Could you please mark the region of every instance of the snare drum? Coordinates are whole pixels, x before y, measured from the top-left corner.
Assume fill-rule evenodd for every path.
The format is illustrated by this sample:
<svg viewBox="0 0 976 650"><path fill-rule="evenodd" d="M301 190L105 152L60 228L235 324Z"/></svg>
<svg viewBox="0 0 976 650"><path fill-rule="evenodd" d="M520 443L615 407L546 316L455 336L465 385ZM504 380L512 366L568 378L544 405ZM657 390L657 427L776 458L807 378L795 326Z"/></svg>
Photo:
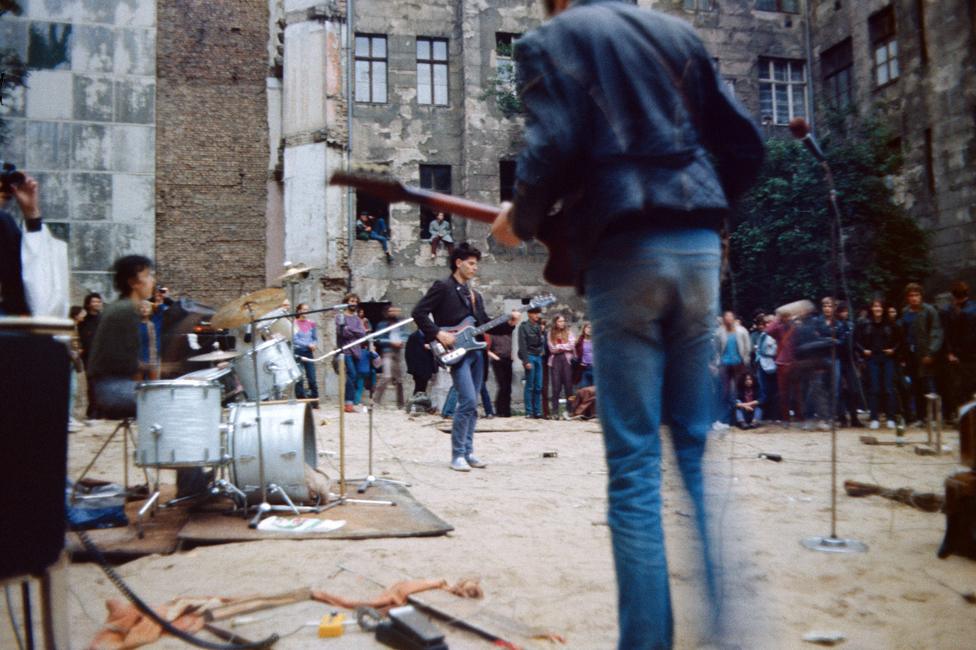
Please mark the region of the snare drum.
<svg viewBox="0 0 976 650"><path fill-rule="evenodd" d="M306 465L313 468L317 465L316 440L312 413L308 404L304 403L261 404L261 427L265 482L279 485L294 502L306 502L311 499L306 480ZM231 481L251 499L260 498L260 472L258 456L258 438L255 403L232 403L229 408L231 471ZM281 500L279 495L269 495L269 499L274 498Z"/></svg>
<svg viewBox="0 0 976 650"><path fill-rule="evenodd" d="M213 466L225 462L221 440L221 385L215 382L187 379L141 382L136 388L138 434L135 458L135 465L170 468Z"/></svg>
<svg viewBox="0 0 976 650"><path fill-rule="evenodd" d="M206 381L218 384L221 391L221 404L225 405L234 400L243 390L231 366L207 368L188 373L181 376L177 379L184 380L193 380Z"/></svg>
<svg viewBox="0 0 976 650"><path fill-rule="evenodd" d="M292 385L301 379L302 375L288 344L279 337L259 344L253 349L248 348L242 355L234 359L233 366L248 399L255 400L264 400L281 395ZM255 375L255 355L257 359L257 375ZM260 382L260 393L257 389Z"/></svg>

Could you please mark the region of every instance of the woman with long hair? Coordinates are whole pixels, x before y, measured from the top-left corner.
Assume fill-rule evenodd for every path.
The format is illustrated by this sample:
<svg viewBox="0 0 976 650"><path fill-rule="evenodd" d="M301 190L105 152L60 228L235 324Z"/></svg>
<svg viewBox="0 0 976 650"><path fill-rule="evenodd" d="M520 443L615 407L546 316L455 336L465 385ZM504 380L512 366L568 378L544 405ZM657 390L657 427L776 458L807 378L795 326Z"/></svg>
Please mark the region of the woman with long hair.
<svg viewBox="0 0 976 650"><path fill-rule="evenodd" d="M592 325L588 322L584 322L575 345L575 356L578 363L579 377L576 383L576 389L592 386L594 384L593 371L592 336Z"/></svg>
<svg viewBox="0 0 976 650"><path fill-rule="evenodd" d="M296 309L296 314L293 345L296 358L301 357L309 358L314 357L318 344L317 324L306 316L310 309L308 303L300 303ZM300 399L309 398L317 401L311 403L313 408L318 408L318 388L315 364L310 361L305 361L297 359L304 372L304 381L297 382L295 387L296 397Z"/></svg>
<svg viewBox="0 0 976 650"><path fill-rule="evenodd" d="M548 362L551 392L551 409L552 417L558 417L560 395L564 394L567 399L572 395L572 361L575 356L575 338L567 325L565 316L557 314L547 337L548 347L550 353Z"/></svg>
<svg viewBox="0 0 976 650"><path fill-rule="evenodd" d="M883 299L877 298L872 300L869 307L867 320L858 324L855 335L855 344L858 352L865 363L868 379L868 405L870 413L869 429L879 429L879 407L880 397L883 392L887 429L895 429L898 410L895 385L896 371L896 364L901 343L901 331L897 323L891 321Z"/></svg>

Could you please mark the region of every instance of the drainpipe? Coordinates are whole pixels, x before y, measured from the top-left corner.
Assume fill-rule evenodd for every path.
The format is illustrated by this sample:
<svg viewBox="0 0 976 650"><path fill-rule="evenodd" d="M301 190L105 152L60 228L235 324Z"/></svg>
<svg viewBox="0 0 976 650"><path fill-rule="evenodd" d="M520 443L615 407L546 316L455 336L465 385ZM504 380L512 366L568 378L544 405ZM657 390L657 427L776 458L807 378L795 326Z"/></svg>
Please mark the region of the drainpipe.
<svg viewBox="0 0 976 650"><path fill-rule="evenodd" d="M810 132L816 137L815 101L813 78L813 58L811 28L811 22L812 12L810 0L805 0L805 19L804 30L808 72L807 79L808 122L810 128Z"/></svg>
<svg viewBox="0 0 976 650"><path fill-rule="evenodd" d="M354 103L353 90L354 59L353 52L355 38L353 29L354 13L354 0L347 0L346 6L347 10L346 27L346 77L345 81L347 108L347 135L346 164L348 170L352 163L353 127L353 120L352 116ZM351 259L354 241L354 192L352 188L346 188L347 206L347 264L349 271L348 286L351 287L352 278Z"/></svg>

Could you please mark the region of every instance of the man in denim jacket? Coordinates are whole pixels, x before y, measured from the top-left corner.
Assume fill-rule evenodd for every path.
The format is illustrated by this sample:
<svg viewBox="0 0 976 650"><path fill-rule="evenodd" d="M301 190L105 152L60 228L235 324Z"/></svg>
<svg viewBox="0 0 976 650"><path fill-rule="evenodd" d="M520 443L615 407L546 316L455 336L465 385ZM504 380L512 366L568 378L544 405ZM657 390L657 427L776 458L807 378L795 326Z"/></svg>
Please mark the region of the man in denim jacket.
<svg viewBox="0 0 976 650"><path fill-rule="evenodd" d="M515 205L503 207L492 229L496 242L512 246L541 232L558 231L568 239L576 287L587 296L593 324L596 383L609 473L609 520L617 575L620 648L669 648L673 643L673 621L661 521L660 424L669 424L680 470L696 510L695 521L702 537L710 605L717 626L721 618L716 574L707 537L702 465L713 396L708 366L718 300L721 245L718 232L732 203L754 180L764 156L761 138L751 119L728 94L700 40L688 24L622 0L545 0L551 19L515 44L520 93L526 112L525 147L518 160ZM561 212L550 212L561 201Z"/></svg>

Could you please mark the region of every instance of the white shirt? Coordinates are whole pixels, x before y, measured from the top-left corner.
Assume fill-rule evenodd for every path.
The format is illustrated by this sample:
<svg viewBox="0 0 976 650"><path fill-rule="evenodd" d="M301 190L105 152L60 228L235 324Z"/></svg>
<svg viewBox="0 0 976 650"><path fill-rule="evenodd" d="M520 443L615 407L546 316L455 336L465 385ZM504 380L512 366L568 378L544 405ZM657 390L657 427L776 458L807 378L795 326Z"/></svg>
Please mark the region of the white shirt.
<svg viewBox="0 0 976 650"><path fill-rule="evenodd" d="M32 232L25 229L22 236L21 255L23 281L27 303L32 315L38 317L45 316L61 318L67 318L69 311L69 278L68 255L66 243L54 237L46 224L42 224L40 231Z"/></svg>

